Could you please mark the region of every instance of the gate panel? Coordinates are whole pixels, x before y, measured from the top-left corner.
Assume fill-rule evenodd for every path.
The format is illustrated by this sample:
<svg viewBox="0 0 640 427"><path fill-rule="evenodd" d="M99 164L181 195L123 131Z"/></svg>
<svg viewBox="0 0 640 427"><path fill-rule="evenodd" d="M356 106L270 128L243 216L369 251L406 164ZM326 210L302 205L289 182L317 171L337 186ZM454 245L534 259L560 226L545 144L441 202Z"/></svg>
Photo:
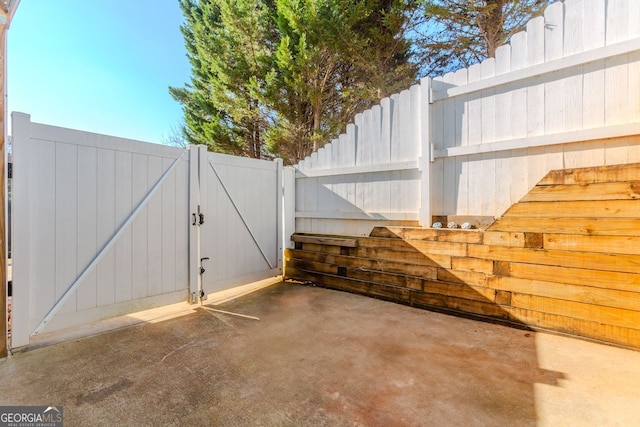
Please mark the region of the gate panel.
<svg viewBox="0 0 640 427"><path fill-rule="evenodd" d="M14 163L14 230L13 275L14 303L12 333L12 346L25 346L34 334L78 325L156 306L186 300L188 293L188 221L189 161L186 150L31 123L28 115L13 113Z"/></svg>
<svg viewBox="0 0 640 427"><path fill-rule="evenodd" d="M280 162L251 159L212 153L208 153L200 158L200 176L201 180L200 197L201 210L205 217L205 222L200 228L200 258L210 258L203 261L204 273L202 277L203 291L208 294L281 274L281 243L279 234L281 230L280 209L281 199L280 184L282 167Z"/></svg>
<svg viewBox="0 0 640 427"><path fill-rule="evenodd" d="M176 302L190 300L202 289L206 295L282 274L282 163L208 153L205 147L191 147L187 150L33 123L27 114L13 113L13 189L13 305L12 346L26 346L35 335ZM199 212L204 215L202 225L197 222ZM199 275L201 265L206 271ZM210 258L201 264L199 259Z"/></svg>

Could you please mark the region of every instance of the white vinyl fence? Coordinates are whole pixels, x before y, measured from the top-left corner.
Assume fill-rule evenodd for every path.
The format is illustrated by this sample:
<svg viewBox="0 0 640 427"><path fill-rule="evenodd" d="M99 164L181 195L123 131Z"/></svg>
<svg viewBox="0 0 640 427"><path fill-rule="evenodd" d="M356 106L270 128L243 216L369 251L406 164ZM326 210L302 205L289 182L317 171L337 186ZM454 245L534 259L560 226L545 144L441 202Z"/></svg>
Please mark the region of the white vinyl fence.
<svg viewBox="0 0 640 427"><path fill-rule="evenodd" d="M568 0L550 5L542 16L529 21L526 31L513 36L509 44L499 48L494 59L433 79L426 78L408 90L381 101L380 105L359 114L344 134L296 166L296 231L345 234L367 234L373 226L403 221L407 226L418 220L423 227L431 224L432 215L499 216L522 197L550 170L568 168L640 162L640 2L633 0Z"/></svg>
<svg viewBox="0 0 640 427"><path fill-rule="evenodd" d="M166 304L183 301L197 301L199 296L248 284L252 281L279 275L282 270L282 163L209 154L204 147L175 148L33 123L27 114L13 113L13 308L12 347L26 346L35 335ZM200 275L201 264L206 271Z"/></svg>

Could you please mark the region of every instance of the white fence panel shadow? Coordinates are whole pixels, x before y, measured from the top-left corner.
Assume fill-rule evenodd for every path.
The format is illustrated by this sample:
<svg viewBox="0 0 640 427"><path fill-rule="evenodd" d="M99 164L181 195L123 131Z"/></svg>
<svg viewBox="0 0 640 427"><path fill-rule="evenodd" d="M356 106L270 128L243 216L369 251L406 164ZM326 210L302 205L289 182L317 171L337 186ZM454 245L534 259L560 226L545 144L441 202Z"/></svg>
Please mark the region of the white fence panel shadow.
<svg viewBox="0 0 640 427"><path fill-rule="evenodd" d="M431 121L435 163L432 167L432 213L438 215L456 215L499 216L512 204L520 200L545 174L554 169L594 166L632 162L638 156L640 127L640 94L638 74L640 64L639 11L637 2L625 0L567 0L550 5L542 16L529 21L525 32L518 33L490 59L468 69L466 75L461 71L434 80Z"/></svg>
<svg viewBox="0 0 640 427"><path fill-rule="evenodd" d="M296 166L296 232L362 235L369 233L373 226L395 224L429 226L432 215L450 215L498 217L519 200L550 170L640 162L640 2L633 0L567 0L550 5L541 16L531 20L524 31L513 36L508 44L497 49L496 57L432 80L427 78L411 88L382 100L380 104L356 116L344 133Z"/></svg>
<svg viewBox="0 0 640 427"><path fill-rule="evenodd" d="M395 224L417 225L420 207L420 185L421 175L419 170L421 95L420 86L416 85L409 90L382 100L380 104L356 116L355 123L347 126L347 131L296 166L296 214L296 232L317 232L335 234L368 234L374 225Z"/></svg>

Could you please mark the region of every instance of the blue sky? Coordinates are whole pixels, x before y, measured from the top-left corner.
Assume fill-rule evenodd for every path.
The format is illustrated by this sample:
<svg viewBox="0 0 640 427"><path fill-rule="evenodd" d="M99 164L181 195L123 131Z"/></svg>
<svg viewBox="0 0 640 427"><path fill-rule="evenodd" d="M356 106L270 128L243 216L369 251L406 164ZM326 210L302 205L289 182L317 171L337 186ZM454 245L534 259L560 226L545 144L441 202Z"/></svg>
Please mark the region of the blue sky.
<svg viewBox="0 0 640 427"><path fill-rule="evenodd" d="M183 86L190 78L190 68L179 27L184 19L177 0L22 0L11 24L8 34L8 110L31 114L31 121L59 126L160 143L182 120L181 106L168 94L168 86Z"/></svg>

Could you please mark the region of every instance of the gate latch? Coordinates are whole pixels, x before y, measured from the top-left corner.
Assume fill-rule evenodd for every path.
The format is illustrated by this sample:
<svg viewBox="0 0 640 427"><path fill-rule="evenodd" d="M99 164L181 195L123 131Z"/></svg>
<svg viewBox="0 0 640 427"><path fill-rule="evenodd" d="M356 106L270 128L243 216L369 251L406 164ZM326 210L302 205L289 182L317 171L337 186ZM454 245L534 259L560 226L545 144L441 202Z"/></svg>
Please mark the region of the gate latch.
<svg viewBox="0 0 640 427"><path fill-rule="evenodd" d="M200 273L201 275L206 271L204 267L203 266L203 261L211 259L209 257L205 257L200 259Z"/></svg>
<svg viewBox="0 0 640 427"><path fill-rule="evenodd" d="M200 207L198 204L197 215L196 213L192 213L193 218L193 222L192 225L195 226L196 224L200 225L204 224L204 214L200 212Z"/></svg>

